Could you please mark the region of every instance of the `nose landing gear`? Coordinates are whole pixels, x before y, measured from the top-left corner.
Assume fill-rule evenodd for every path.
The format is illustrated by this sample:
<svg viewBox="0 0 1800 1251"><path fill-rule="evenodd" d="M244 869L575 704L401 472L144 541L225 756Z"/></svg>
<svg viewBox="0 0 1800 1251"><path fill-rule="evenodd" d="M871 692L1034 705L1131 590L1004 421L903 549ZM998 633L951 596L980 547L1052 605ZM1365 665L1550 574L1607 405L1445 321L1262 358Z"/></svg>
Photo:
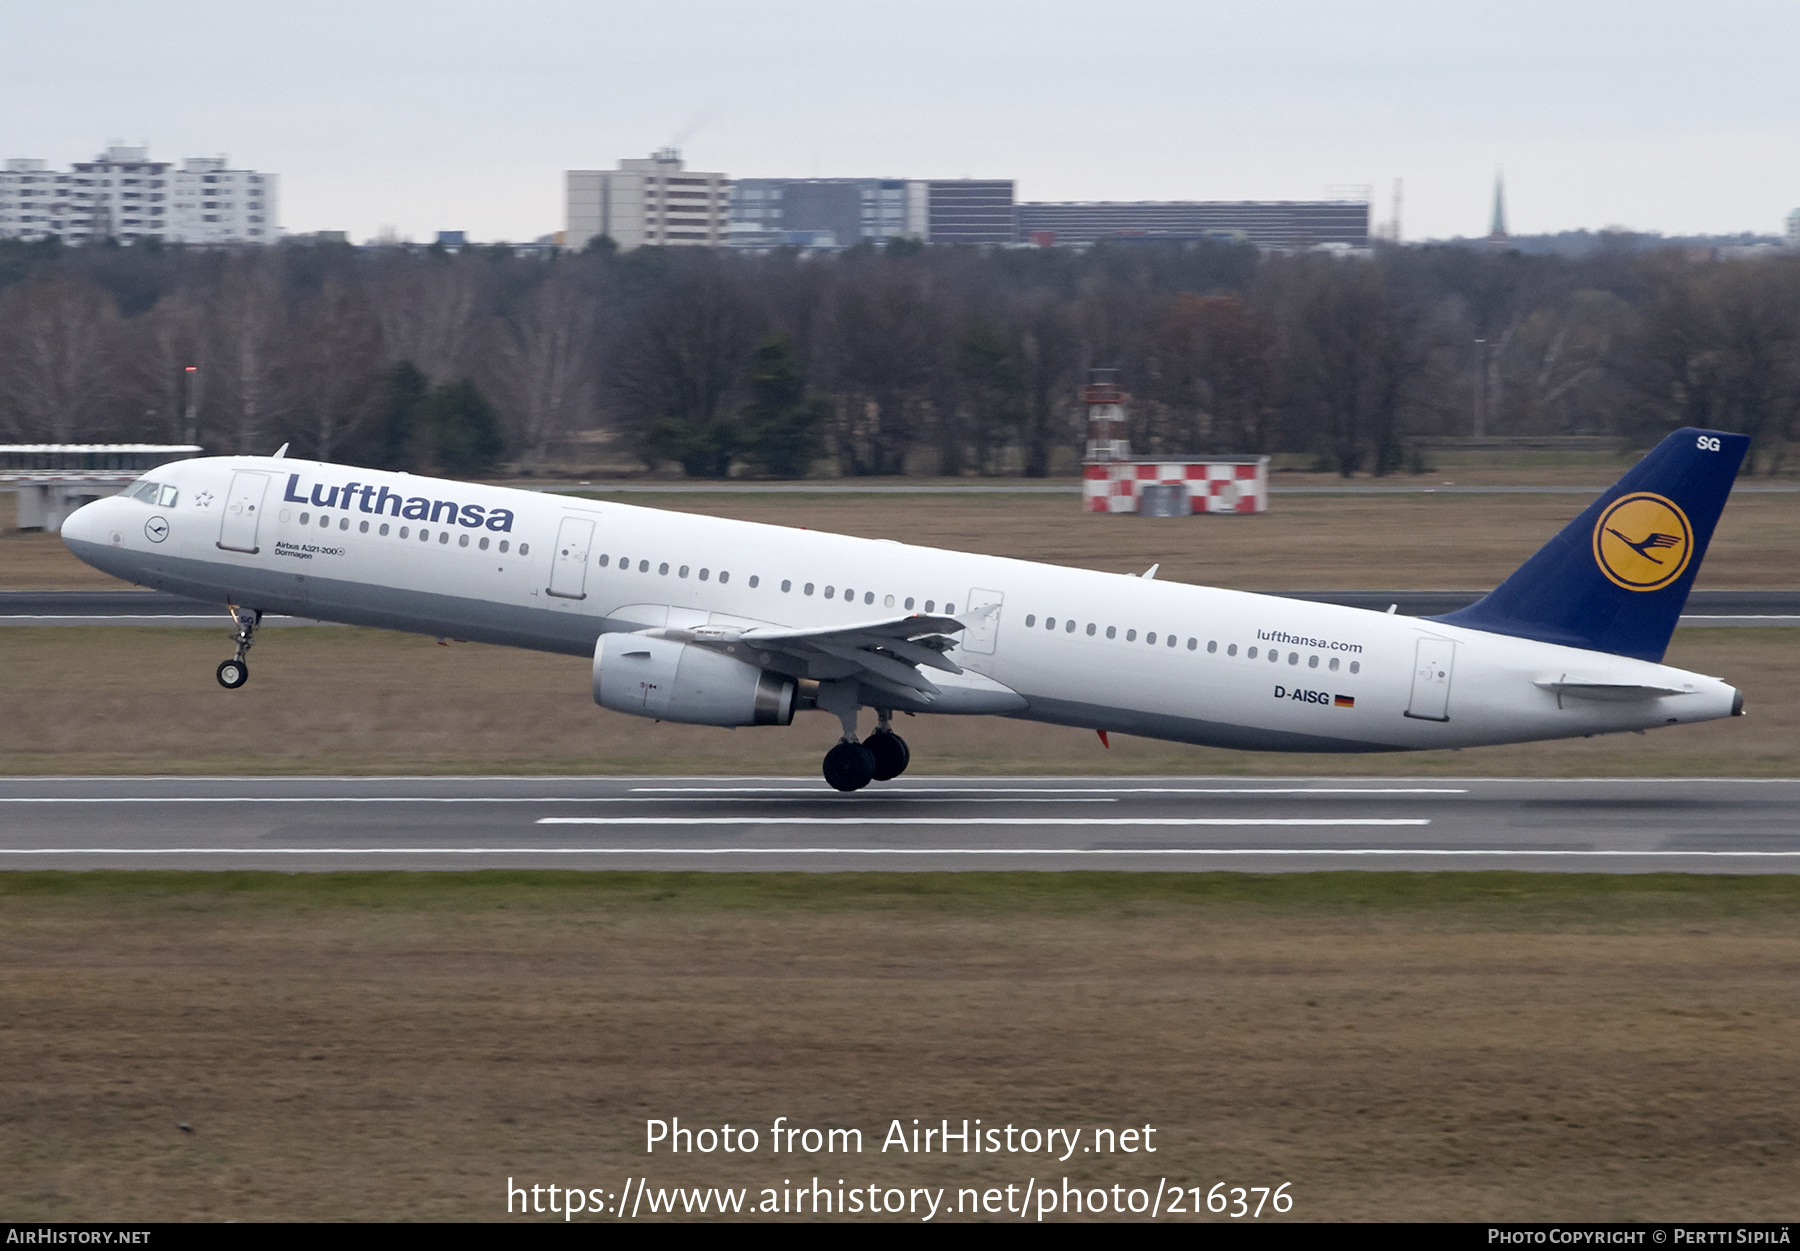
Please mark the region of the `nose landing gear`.
<svg viewBox="0 0 1800 1251"><path fill-rule="evenodd" d="M220 685L229 691L239 689L247 683L249 673L245 655L254 644L254 633L262 615L260 610L241 609L234 605L227 605L235 625L234 639L236 650L234 657L221 663L216 670L216 677Z"/></svg>

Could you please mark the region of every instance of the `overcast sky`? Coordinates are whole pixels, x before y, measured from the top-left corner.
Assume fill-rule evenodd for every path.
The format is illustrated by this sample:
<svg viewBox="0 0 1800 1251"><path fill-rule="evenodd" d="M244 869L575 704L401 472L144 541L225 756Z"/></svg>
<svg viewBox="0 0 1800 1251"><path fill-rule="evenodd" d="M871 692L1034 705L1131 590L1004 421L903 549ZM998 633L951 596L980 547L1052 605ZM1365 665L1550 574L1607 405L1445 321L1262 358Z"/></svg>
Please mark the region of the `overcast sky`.
<svg viewBox="0 0 1800 1251"><path fill-rule="evenodd" d="M1522 0L1485 4L1414 0L916 0L909 4L527 0L321 0L311 3L67 0L58 4L8 4L0 88L0 155L86 160L111 141L148 142L154 159L227 153L236 165L280 174L281 224L290 232L343 228L360 240L388 227L418 239L459 228L480 239L528 239L562 228L562 175L677 143L692 167L742 176L1013 177L1020 200L1322 198L1372 184L1378 224L1389 217L1394 179L1405 179L1403 226L1408 239L1486 233L1495 169L1503 166L1514 233L1622 225L1669 234L1775 231L1800 200L1800 116L1794 84L1800 5L1791 0Z"/></svg>

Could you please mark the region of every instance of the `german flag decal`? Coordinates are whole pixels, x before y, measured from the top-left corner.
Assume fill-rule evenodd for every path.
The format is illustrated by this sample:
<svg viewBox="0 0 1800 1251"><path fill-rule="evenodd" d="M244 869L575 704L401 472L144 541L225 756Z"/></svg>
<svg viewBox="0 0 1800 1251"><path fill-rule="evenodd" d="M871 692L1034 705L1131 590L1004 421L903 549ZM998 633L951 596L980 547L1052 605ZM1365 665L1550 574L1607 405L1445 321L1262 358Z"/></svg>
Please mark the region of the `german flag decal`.
<svg viewBox="0 0 1800 1251"><path fill-rule="evenodd" d="M1339 694L1334 696L1333 703L1335 707L1354 707L1354 698L1349 696Z"/></svg>

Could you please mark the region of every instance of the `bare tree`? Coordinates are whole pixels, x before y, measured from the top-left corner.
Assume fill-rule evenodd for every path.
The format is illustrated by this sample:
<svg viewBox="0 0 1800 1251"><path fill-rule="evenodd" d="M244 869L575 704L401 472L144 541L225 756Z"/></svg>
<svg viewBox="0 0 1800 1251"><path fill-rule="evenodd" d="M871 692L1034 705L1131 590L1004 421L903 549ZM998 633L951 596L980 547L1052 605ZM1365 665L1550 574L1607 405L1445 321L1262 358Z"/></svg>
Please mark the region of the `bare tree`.
<svg viewBox="0 0 1800 1251"><path fill-rule="evenodd" d="M595 401L594 355L597 333L596 295L565 270L551 275L524 299L513 317L504 322L499 338L500 400L510 422L510 440L527 469L533 468L545 457L552 442L591 419Z"/></svg>
<svg viewBox="0 0 1800 1251"><path fill-rule="evenodd" d="M89 441L99 434L102 414L116 382L112 358L118 330L118 309L109 295L88 281L51 277L17 285L0 294L0 424L12 438L65 442Z"/></svg>

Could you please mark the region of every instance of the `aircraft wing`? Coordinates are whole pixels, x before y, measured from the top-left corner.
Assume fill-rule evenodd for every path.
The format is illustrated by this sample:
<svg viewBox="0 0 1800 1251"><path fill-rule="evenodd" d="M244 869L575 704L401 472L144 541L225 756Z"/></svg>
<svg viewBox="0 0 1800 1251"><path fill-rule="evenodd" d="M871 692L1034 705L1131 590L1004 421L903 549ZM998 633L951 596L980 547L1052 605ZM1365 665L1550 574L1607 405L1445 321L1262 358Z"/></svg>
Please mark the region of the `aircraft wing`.
<svg viewBox="0 0 1800 1251"><path fill-rule="evenodd" d="M920 672L924 667L958 675L964 670L945 654L957 645L950 635L965 628L965 621L942 615L913 614L840 626L804 629L763 626L703 625L686 628L653 630L647 632L717 650L790 676L822 680L855 679L870 686L929 703L941 690Z"/></svg>

